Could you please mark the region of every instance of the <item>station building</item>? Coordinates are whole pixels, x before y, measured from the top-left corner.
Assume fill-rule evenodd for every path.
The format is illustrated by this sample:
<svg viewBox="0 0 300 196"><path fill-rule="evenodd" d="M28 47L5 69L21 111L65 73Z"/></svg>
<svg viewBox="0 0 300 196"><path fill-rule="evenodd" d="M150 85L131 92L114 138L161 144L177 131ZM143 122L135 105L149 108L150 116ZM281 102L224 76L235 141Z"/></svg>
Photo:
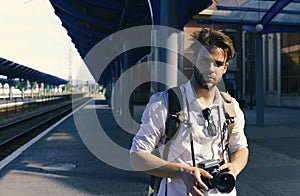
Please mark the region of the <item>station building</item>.
<svg viewBox="0 0 300 196"><path fill-rule="evenodd" d="M282 33L271 33L262 35L263 43L263 51L262 55L264 84L262 84L264 88L264 103L266 106L287 107L300 107L300 33L280 32ZM212 28L221 30L231 37L234 43L236 51L235 58L229 62L230 65L224 78L227 90L239 100L240 104L251 107L255 105L255 84L256 80L255 73L255 63L256 59L255 54L255 33L244 31L237 25L204 25L197 22L199 16L195 16L193 20L184 26L184 32L190 34L202 28ZM188 61L186 61L184 67L185 72L188 77L191 73L191 66ZM188 54L193 52L188 45L185 45L185 52Z"/></svg>

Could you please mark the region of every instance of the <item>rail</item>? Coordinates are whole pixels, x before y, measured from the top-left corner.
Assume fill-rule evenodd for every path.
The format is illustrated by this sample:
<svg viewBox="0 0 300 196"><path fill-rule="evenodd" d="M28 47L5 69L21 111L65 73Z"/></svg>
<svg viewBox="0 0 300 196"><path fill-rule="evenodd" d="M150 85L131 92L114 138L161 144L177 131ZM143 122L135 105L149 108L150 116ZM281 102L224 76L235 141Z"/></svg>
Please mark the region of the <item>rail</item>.
<svg viewBox="0 0 300 196"><path fill-rule="evenodd" d="M4 159L7 156L15 150L20 146L24 144L28 141L59 120L64 116L71 112L73 109L78 107L90 99L89 97L85 97L79 98L73 100L69 100L63 103L58 104L54 107L44 110L27 117L8 123L4 125L0 126L0 160Z"/></svg>

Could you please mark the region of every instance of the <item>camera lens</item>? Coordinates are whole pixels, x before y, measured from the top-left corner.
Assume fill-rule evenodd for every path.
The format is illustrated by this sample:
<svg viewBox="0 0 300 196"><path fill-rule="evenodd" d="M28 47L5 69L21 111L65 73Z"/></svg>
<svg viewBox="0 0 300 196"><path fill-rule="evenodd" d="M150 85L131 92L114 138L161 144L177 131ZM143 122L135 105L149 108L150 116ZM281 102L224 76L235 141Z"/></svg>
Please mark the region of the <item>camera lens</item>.
<svg viewBox="0 0 300 196"><path fill-rule="evenodd" d="M235 185L235 180L233 176L229 173L223 172L221 172L217 174L214 179L215 183L214 184L217 189L222 193L230 193L233 189Z"/></svg>
<svg viewBox="0 0 300 196"><path fill-rule="evenodd" d="M221 164L223 163L215 164L215 162L210 162L210 166L208 163L206 165L202 164L198 164L198 168L202 168L209 172L213 177L212 179L205 178L204 176L201 176L201 179L206 186L210 189L215 188L219 190L219 192L224 193L229 193L234 189L235 185L235 179L233 175L223 170L221 171L220 172L219 165L223 165Z"/></svg>

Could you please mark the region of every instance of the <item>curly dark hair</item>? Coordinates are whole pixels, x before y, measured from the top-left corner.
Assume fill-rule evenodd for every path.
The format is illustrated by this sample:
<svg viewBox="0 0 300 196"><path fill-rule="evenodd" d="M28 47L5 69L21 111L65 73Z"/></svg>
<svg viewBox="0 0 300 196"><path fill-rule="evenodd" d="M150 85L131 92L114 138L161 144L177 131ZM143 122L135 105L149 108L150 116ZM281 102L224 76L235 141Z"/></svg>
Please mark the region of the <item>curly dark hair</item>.
<svg viewBox="0 0 300 196"><path fill-rule="evenodd" d="M214 46L222 49L225 53L226 61L227 61L233 58L235 54L235 50L231 38L226 35L221 31L217 30L206 29L202 29L202 30L194 32L192 36L193 37L206 47L214 47ZM193 48L193 43L191 47ZM197 52L199 51L194 51Z"/></svg>

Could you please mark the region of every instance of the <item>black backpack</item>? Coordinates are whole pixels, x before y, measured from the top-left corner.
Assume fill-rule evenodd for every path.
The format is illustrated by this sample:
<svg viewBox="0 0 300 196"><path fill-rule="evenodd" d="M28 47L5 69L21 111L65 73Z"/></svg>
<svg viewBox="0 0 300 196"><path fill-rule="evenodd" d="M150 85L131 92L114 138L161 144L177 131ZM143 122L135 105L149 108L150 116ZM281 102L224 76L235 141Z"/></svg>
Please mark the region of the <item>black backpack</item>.
<svg viewBox="0 0 300 196"><path fill-rule="evenodd" d="M167 137L165 146L163 152L162 158L166 160L169 152L169 148L171 144L170 139L175 138L181 122L183 120L182 116L183 110L182 112L183 97L181 91L179 87L174 87L169 89L168 90L168 111L167 118L165 124L165 133ZM223 99L224 110L225 112L226 123L228 127L228 141L232 132L234 121L234 117L236 116L234 106L232 101L232 97L228 93L224 92L220 92ZM160 185L162 178L160 177L150 175L151 177L149 185L148 196L153 196L157 195Z"/></svg>

